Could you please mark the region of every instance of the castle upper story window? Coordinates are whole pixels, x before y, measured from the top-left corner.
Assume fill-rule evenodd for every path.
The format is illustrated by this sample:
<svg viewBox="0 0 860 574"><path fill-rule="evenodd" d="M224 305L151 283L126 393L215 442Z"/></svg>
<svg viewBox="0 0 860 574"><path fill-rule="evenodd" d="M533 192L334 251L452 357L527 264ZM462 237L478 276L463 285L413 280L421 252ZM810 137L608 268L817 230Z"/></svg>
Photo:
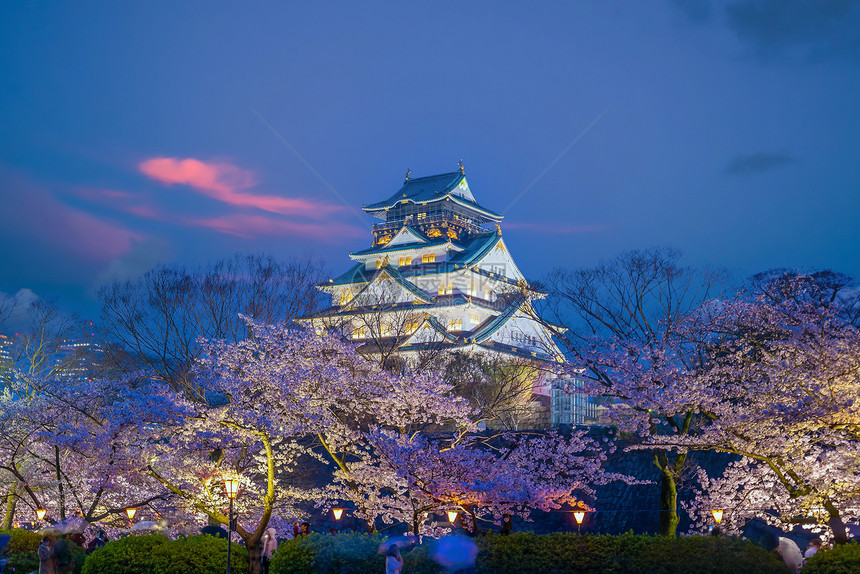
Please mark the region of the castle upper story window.
<svg viewBox="0 0 860 574"><path fill-rule="evenodd" d="M344 306L345 304L349 302L351 293L345 291L340 294L339 302L340 306Z"/></svg>
<svg viewBox="0 0 860 574"><path fill-rule="evenodd" d="M360 339L365 339L366 337L366 331L365 327L356 327L353 331L352 338L357 340Z"/></svg>
<svg viewBox="0 0 860 574"><path fill-rule="evenodd" d="M450 331L462 331L462 318L453 318L449 320L448 329Z"/></svg>
<svg viewBox="0 0 860 574"><path fill-rule="evenodd" d="M480 315L477 313L471 313L470 317L470 321L472 325L478 325L480 322Z"/></svg>
<svg viewBox="0 0 860 574"><path fill-rule="evenodd" d="M422 263L430 263L435 262L435 257L436 257L435 253L430 253L428 254L423 254L422 257Z"/></svg>
<svg viewBox="0 0 860 574"><path fill-rule="evenodd" d="M383 261L385 261L381 258L380 258L376 260L376 268L379 269L383 266Z"/></svg>
<svg viewBox="0 0 860 574"><path fill-rule="evenodd" d="M411 257L407 256L404 256L399 258L399 266L409 266L411 263Z"/></svg>

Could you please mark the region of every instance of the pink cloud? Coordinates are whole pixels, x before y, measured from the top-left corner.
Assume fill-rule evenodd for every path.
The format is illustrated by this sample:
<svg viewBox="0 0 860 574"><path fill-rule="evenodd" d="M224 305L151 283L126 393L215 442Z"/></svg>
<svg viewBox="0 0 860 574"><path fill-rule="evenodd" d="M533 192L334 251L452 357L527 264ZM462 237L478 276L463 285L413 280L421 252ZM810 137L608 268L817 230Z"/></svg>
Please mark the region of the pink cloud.
<svg viewBox="0 0 860 574"><path fill-rule="evenodd" d="M138 167L141 172L151 178L167 185L186 185L211 198L234 206L251 207L274 213L285 215L299 214L316 218L323 218L334 212L343 210L344 207L311 201L306 199L254 194L246 191L259 183L253 172L224 161L206 162L192 158L183 159L162 157L142 161Z"/></svg>
<svg viewBox="0 0 860 574"><path fill-rule="evenodd" d="M540 223L516 222L507 222L503 224L503 228L508 229L520 229L543 234L581 234L601 232L607 230L606 226L600 225L578 225L562 224Z"/></svg>
<svg viewBox="0 0 860 574"><path fill-rule="evenodd" d="M334 222L322 224L312 223L299 223L258 215L229 215L221 217L192 219L183 220L186 225L203 227L211 229L220 233L245 238L249 238L261 236L285 236L306 237L332 244L342 243L343 238L352 239L365 236L367 232L357 227Z"/></svg>

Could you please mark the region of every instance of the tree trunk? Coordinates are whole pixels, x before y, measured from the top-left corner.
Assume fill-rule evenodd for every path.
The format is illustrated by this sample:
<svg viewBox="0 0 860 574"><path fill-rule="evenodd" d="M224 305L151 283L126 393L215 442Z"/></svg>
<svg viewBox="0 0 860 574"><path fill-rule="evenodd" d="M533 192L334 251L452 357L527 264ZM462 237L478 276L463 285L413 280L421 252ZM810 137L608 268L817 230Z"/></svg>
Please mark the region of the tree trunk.
<svg viewBox="0 0 860 574"><path fill-rule="evenodd" d="M667 468L661 473L660 484L660 507L658 531L658 535L675 537L677 533L677 527L679 522L679 518L677 512L677 489L674 476Z"/></svg>
<svg viewBox="0 0 860 574"><path fill-rule="evenodd" d="M0 525L0 528L5 529L11 529L13 524L16 511L18 497L17 486L17 481L13 481L9 487L6 497L5 511L3 521Z"/></svg>
<svg viewBox="0 0 860 574"><path fill-rule="evenodd" d="M59 504L59 512L61 520L66 518L65 495L61 472L59 447L55 446L55 455L56 475L58 484Z"/></svg>
<svg viewBox="0 0 860 574"><path fill-rule="evenodd" d="M848 543L848 539L845 525L837 508L829 501L825 501L823 505L828 514L828 525L833 533L834 539L834 543L838 545Z"/></svg>
<svg viewBox="0 0 860 574"><path fill-rule="evenodd" d="M419 519L419 512L417 511L413 511L413 535L415 536L419 536L419 530L420 526Z"/></svg>
<svg viewBox="0 0 860 574"><path fill-rule="evenodd" d="M262 549L262 545L259 541L249 545L246 543L248 554L249 565L248 572L250 574L262 574L262 565L261 561Z"/></svg>

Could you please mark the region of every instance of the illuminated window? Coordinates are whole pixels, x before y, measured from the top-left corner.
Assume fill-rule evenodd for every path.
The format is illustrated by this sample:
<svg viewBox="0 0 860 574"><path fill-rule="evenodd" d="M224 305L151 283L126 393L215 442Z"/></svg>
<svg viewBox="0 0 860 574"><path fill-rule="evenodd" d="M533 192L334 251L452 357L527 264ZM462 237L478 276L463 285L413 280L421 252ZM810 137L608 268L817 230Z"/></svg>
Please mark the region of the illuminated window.
<svg viewBox="0 0 860 574"><path fill-rule="evenodd" d="M438 290L438 295L440 295L440 296L445 294L445 284L440 284Z"/></svg>
<svg viewBox="0 0 860 574"><path fill-rule="evenodd" d="M390 325L382 325L380 330L380 334L382 337L386 337L391 335L391 329Z"/></svg>
<svg viewBox="0 0 860 574"><path fill-rule="evenodd" d="M340 306L342 306L349 302L350 298L350 293L347 291L345 291L340 294Z"/></svg>
<svg viewBox="0 0 860 574"><path fill-rule="evenodd" d="M366 337L366 332L365 327L356 327L358 328L354 328L352 336L353 339L365 339Z"/></svg>
<svg viewBox="0 0 860 574"><path fill-rule="evenodd" d="M450 295L451 294L453 293L453 283L448 283L446 287L446 294Z"/></svg>
<svg viewBox="0 0 860 574"><path fill-rule="evenodd" d="M417 330L418 326L418 322L410 322L405 325L405 332L408 336L409 335L413 333Z"/></svg>
<svg viewBox="0 0 860 574"><path fill-rule="evenodd" d="M484 299L487 300L491 300L491 294L492 296L490 289L485 289L484 292Z"/></svg>
<svg viewBox="0 0 860 574"><path fill-rule="evenodd" d="M472 325L478 325L480 322L480 317L478 313L471 313L470 320Z"/></svg>
<svg viewBox="0 0 860 574"><path fill-rule="evenodd" d="M476 295L475 294L475 288L470 284L467 288L467 295L472 296Z"/></svg>
<svg viewBox="0 0 860 574"><path fill-rule="evenodd" d="M376 268L378 269L382 267L383 266L383 262L384 260L380 258L376 260Z"/></svg>
<svg viewBox="0 0 860 574"><path fill-rule="evenodd" d="M407 256L405 256L399 258L399 265L402 266L407 266L411 264L411 257Z"/></svg>
<svg viewBox="0 0 860 574"><path fill-rule="evenodd" d="M448 329L450 331L458 331L462 330L462 319L458 318L454 320L453 318L449 320Z"/></svg>
<svg viewBox="0 0 860 574"><path fill-rule="evenodd" d="M423 254L422 257L422 263L430 263L435 262L435 256L434 252L429 254Z"/></svg>
<svg viewBox="0 0 860 574"><path fill-rule="evenodd" d="M419 213L418 215L418 219L421 220L426 218L426 213Z"/></svg>

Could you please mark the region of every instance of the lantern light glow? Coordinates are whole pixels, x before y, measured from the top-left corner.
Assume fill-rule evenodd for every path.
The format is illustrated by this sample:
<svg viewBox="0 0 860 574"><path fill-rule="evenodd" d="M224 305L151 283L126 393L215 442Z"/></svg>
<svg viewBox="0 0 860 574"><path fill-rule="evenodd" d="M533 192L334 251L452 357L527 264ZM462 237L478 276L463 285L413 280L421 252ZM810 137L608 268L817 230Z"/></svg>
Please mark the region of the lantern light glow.
<svg viewBox="0 0 860 574"><path fill-rule="evenodd" d="M126 513L129 519L129 520L133 520L137 510L136 508L128 507L130 508L126 508Z"/></svg>
<svg viewBox="0 0 860 574"><path fill-rule="evenodd" d="M714 519L718 525L721 523L723 517L724 511L720 509L716 509L718 510L713 510L711 511L714 518Z"/></svg>
<svg viewBox="0 0 860 574"><path fill-rule="evenodd" d="M449 522L453 523L456 519L458 514L458 511L447 511L447 515Z"/></svg>
<svg viewBox="0 0 860 574"><path fill-rule="evenodd" d="M47 510L43 508L38 508L36 511L37 518L40 520L44 519L45 516L47 512Z"/></svg>
<svg viewBox="0 0 860 574"><path fill-rule="evenodd" d="M231 499L231 500L236 498L238 494L240 482L238 478L227 478L224 480L224 484L227 497Z"/></svg>
<svg viewBox="0 0 860 574"><path fill-rule="evenodd" d="M584 511L575 511L573 514L576 521L578 525L581 525L584 519L585 513Z"/></svg>
<svg viewBox="0 0 860 574"><path fill-rule="evenodd" d="M335 520L340 520L342 516L344 509L342 508L333 508L333 513Z"/></svg>

